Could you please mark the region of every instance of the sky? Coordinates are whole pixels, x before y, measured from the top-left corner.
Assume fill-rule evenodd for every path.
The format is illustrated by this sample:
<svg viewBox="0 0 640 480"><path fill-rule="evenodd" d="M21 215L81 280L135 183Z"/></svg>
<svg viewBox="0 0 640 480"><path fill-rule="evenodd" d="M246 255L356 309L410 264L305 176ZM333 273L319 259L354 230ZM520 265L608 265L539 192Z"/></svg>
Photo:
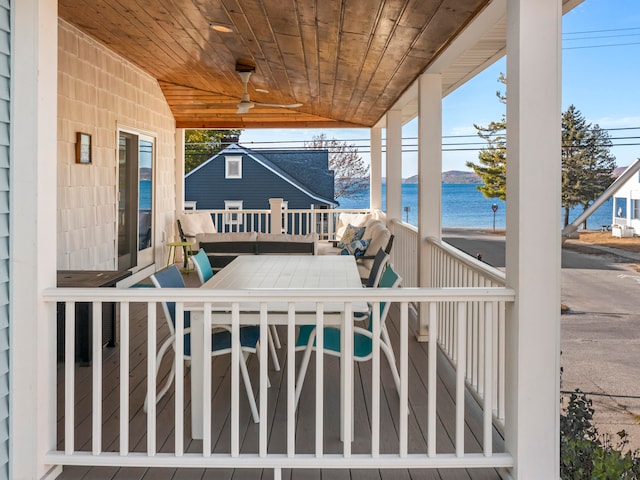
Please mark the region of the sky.
<svg viewBox="0 0 640 480"><path fill-rule="evenodd" d="M583 115L587 122L608 130L614 146L611 150L618 166L628 166L640 153L640 0L586 0L563 17L562 52L562 111L573 104ZM456 170L469 171L466 161L477 162L478 150L482 145L473 125L486 125L492 121L501 119L505 106L498 101L496 92L505 88L498 80L501 72L506 73L506 61L504 57L443 99L443 171ZM325 133L327 137L345 141L368 150L369 129L305 129L277 130L277 136L273 129L249 129L242 132L239 140L244 146L259 148L290 146L301 147L315 135ZM417 156L414 137L417 137L417 121L413 120L403 127L403 178L417 174ZM368 162L368 153L362 152L362 158ZM281 144L268 143L277 139Z"/></svg>

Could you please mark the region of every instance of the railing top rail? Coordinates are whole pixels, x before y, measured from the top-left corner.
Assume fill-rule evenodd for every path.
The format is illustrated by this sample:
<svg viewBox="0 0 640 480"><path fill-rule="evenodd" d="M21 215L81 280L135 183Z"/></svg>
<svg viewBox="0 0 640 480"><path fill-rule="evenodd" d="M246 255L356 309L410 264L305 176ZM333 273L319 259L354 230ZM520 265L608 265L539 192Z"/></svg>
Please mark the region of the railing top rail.
<svg viewBox="0 0 640 480"><path fill-rule="evenodd" d="M383 301L409 302L444 301L515 301L515 292L511 289L496 287L471 287L469 288L411 288L389 289L385 288L327 289L256 289L234 290L190 288L136 289L102 288L50 288L43 291L44 301L86 301L90 299L94 301L135 301L139 302L171 300L181 302L253 302L290 301L294 302L353 301L366 301L370 302Z"/></svg>
<svg viewBox="0 0 640 480"><path fill-rule="evenodd" d="M476 271L493 282L502 285L506 285L506 280L505 273L487 264L469 256L447 243L434 237L428 237L427 242L442 250L455 259L475 271Z"/></svg>

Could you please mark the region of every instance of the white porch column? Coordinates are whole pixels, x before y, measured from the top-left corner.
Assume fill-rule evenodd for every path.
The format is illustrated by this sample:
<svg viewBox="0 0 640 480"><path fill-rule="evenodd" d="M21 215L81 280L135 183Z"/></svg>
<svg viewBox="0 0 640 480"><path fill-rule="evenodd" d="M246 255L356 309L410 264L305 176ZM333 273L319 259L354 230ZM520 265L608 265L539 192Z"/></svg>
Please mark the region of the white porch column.
<svg viewBox="0 0 640 480"><path fill-rule="evenodd" d="M382 208L382 128L378 127L370 128L370 208L381 210Z"/></svg>
<svg viewBox="0 0 640 480"><path fill-rule="evenodd" d="M399 110L390 110L386 115L386 189L386 212L388 221L402 219L402 112Z"/></svg>
<svg viewBox="0 0 640 480"><path fill-rule="evenodd" d="M557 0L510 0L507 5L507 159L506 276L508 286L516 290L516 303L507 310L506 329L506 446L515 459L514 479L559 479L559 401L560 345L561 159L561 2Z"/></svg>
<svg viewBox="0 0 640 480"><path fill-rule="evenodd" d="M13 18L11 50L11 131L10 146L11 168L9 193L11 209L9 232L12 243L9 255L11 287L9 301L11 327L10 352L11 383L10 388L10 478L41 478L52 468L43 463L42 456L48 451L56 448L55 428L56 424L56 327L55 304L44 304L41 295L44 288L56 287L57 225L57 204L56 200L57 170L56 152L62 153L57 147L57 81L58 13L56 0L23 0L12 3Z"/></svg>
<svg viewBox="0 0 640 480"><path fill-rule="evenodd" d="M442 168L442 82L440 74L424 74L419 78L418 143L419 152L418 159L418 223L419 287L431 287L432 262L430 245L426 241L427 237L441 238ZM421 309L417 336L419 340L426 340L428 320L426 309Z"/></svg>

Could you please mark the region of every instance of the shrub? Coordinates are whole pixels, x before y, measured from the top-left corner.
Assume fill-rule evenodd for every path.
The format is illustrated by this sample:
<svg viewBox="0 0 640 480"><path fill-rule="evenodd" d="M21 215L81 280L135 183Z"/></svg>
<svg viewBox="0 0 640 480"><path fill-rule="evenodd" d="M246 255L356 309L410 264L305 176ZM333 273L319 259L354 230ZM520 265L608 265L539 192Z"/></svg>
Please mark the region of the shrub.
<svg viewBox="0 0 640 480"><path fill-rule="evenodd" d="M560 477L564 480L640 480L640 451L636 450L632 451L627 448L629 442L625 431L618 432L618 441L614 444L609 435L600 435L592 422L594 410L591 402L584 393L577 390L570 395L568 404L560 419Z"/></svg>

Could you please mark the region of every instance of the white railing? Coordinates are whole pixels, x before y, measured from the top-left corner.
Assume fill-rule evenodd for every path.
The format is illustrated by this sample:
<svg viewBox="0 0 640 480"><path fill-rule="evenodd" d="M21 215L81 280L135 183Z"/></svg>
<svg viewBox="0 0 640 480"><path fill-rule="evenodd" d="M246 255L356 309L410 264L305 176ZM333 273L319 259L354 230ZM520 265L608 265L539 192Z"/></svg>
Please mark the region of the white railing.
<svg viewBox="0 0 640 480"><path fill-rule="evenodd" d="M419 287L419 281L418 230L415 226L399 221L393 221L390 226L391 231L394 236L393 246L391 252L391 263L393 263L395 269L403 277L403 285L406 287Z"/></svg>
<svg viewBox="0 0 640 480"><path fill-rule="evenodd" d="M465 365L467 387L482 403L490 397L497 427L502 429L504 425L505 387L505 301L496 300L493 305L481 302L470 302L460 313L460 305L448 302L438 305L438 343L454 366ZM431 285L436 288L505 288L505 276L503 272L469 256L448 244L431 237L428 241L431 253ZM463 326L467 339L461 345L459 330ZM487 390L486 375L490 375L493 380L491 390ZM486 350L488 340L493 347L491 351ZM493 328L487 329L489 323L493 323ZM464 325L460 324L462 316ZM493 338L487 339L487 334ZM431 335L433 330L429 329Z"/></svg>
<svg viewBox="0 0 640 480"><path fill-rule="evenodd" d="M514 466L510 453L493 451L495 393L501 380L493 368L476 369L466 358L474 358L483 366L505 359L496 352L504 347L496 334L504 329L503 305L514 300L514 292L504 287L486 287L469 288L320 290L254 290L224 291L192 289L47 289L43 297L54 309L57 302L65 303L64 400L64 449L48 452L43 456L45 463L57 465L112 466L138 467L259 468L273 469L278 479L282 468L506 468ZM296 446L297 426L303 419L295 414L295 372L296 304L310 301L318 303L314 323L320 327L329 319L324 313L324 305L343 304L346 317L350 319L354 302L372 302L372 312L379 312L379 302L391 302L398 307L399 331L394 347L400 378L399 402L393 416L396 427L382 431L380 327L373 321L370 390L370 408L366 409L370 429L357 431L358 453L352 451L353 392L351 388L343 388L344 410L339 451L325 451L326 429L335 416L325 414L322 400L316 401L313 420L307 422L314 434L312 451L299 451ZM158 307L162 301L175 301L178 327L186 306L210 311L223 303L232 314L223 318L233 332L232 378L229 405L231 411L229 437L213 449L209 419L217 413L211 409L211 362L207 355L203 361L204 423L203 440L196 453L186 451L184 440L186 409L190 403L185 397L182 348L177 346L174 411L163 416L155 408L156 364ZM237 361L239 357L239 327L243 322L261 325L261 345L267 345L267 324L281 324L286 332L283 342L287 365L281 383L286 400L286 415L276 417L267 394L268 348L262 348L257 356L260 378L256 383L260 421L257 429L240 430L239 412L240 385ZM93 350L90 429L79 429L76 414L74 331L75 315L74 302L93 302ZM106 367L102 364L101 320L103 302L117 302L120 320L119 371L118 393L101 391ZM439 418L451 418L451 413L436 410L445 399L438 400L438 344L455 353L457 363L454 398L455 410L453 450L443 447L444 436L437 434ZM480 451L469 452L465 446L465 381L473 378L479 391L484 392L480 405L484 408ZM408 319L412 302L430 312L430 338L427 365L415 365L409 346ZM136 368L146 370L147 383L130 385L132 305L146 304L145 322L146 362L140 360ZM274 454L267 428L274 422L282 422L286 438L284 450ZM149 391L151 408L144 423L129 424L133 412L141 412L143 397ZM160 449L156 442L159 432L170 427L175 431L175 444ZM323 362L317 360L315 376L317 392L333 386L328 382L323 384ZM418 446L411 441L410 427L415 428L418 419L426 425ZM260 306L260 313L255 319L238 314L249 303ZM348 386L353 378L353 361L345 361L341 371ZM408 403L416 393L413 389L423 389L428 400L425 405ZM130 437L135 429L142 429L146 444L130 445ZM203 331L208 333L211 324L223 321L205 313ZM289 304L288 314L271 312L270 305ZM344 339L353 335L353 321L343 322ZM107 412L111 412L112 424L104 430ZM347 341L344 354L351 359L352 352ZM477 319L469 320L472 312L477 312ZM310 379L304 388L314 388ZM102 439L111 438L112 445Z"/></svg>
<svg viewBox="0 0 640 480"><path fill-rule="evenodd" d="M283 232L291 234L302 235L310 233L317 233L320 240L334 240L340 213L368 213L369 209L281 209ZM211 214L215 225L219 232L250 232L271 233L271 218L274 213L270 209L256 210L227 210L214 209L210 210L197 210L201 212L207 212ZM188 213L192 211L184 211Z"/></svg>

